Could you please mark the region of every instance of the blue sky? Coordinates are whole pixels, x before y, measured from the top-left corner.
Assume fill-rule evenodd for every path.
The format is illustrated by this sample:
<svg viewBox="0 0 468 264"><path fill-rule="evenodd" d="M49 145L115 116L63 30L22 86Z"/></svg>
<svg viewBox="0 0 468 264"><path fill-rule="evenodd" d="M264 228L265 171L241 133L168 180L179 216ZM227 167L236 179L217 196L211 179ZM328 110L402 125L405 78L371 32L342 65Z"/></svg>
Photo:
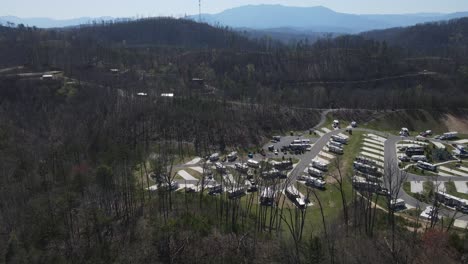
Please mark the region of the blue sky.
<svg viewBox="0 0 468 264"><path fill-rule="evenodd" d="M25 17L76 18L74 17L89 16L94 17L105 16L122 17L167 15L172 16L180 16L198 13L198 0L97 0L2 0L0 11L0 15L12 15ZM250 4L281 4L291 6L313 6L322 5L339 12L362 14L378 14L430 12L441 12L445 13L463 11L468 11L468 0L462 0L267 0L202 0L202 13L216 13L229 8Z"/></svg>

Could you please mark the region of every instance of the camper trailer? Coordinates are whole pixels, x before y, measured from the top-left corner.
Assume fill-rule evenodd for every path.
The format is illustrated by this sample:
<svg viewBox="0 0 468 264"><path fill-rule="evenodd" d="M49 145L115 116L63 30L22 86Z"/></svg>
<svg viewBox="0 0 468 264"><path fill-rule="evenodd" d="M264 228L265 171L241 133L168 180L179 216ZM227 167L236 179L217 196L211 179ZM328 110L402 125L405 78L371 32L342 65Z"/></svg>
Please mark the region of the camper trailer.
<svg viewBox="0 0 468 264"><path fill-rule="evenodd" d="M312 187L322 189L326 188L325 187L326 182L323 180L318 178L312 177L311 177L306 180L306 185Z"/></svg>
<svg viewBox="0 0 468 264"><path fill-rule="evenodd" d="M232 152L227 156L227 160L230 162L232 162L236 160L237 158L237 152Z"/></svg>
<svg viewBox="0 0 468 264"><path fill-rule="evenodd" d="M210 161L213 162L218 161L220 156L219 153L216 153L212 154L209 158Z"/></svg>
<svg viewBox="0 0 468 264"><path fill-rule="evenodd" d="M288 186L286 189L285 193L288 198L299 208L304 209L306 206L306 204L299 194L298 190L291 186Z"/></svg>
<svg viewBox="0 0 468 264"><path fill-rule="evenodd" d="M411 161L416 162L422 161L425 162L427 161L427 157L424 155L414 155L411 157Z"/></svg>
<svg viewBox="0 0 468 264"><path fill-rule="evenodd" d="M379 173L377 167L372 166L367 164L364 164L356 161L352 163L354 164L353 165L354 169L363 173L374 175L380 174Z"/></svg>
<svg viewBox="0 0 468 264"><path fill-rule="evenodd" d="M236 163L235 166L236 170L240 171L241 172L245 173L247 172L249 167L248 168L247 164L243 163Z"/></svg>
<svg viewBox="0 0 468 264"><path fill-rule="evenodd" d="M424 153L424 148L420 146L413 146L411 147L407 147L405 151L405 153L407 156L412 157L414 155L423 155Z"/></svg>
<svg viewBox="0 0 468 264"><path fill-rule="evenodd" d="M312 167L316 168L323 171L327 171L328 164L325 163L325 162L315 159L317 160L312 160Z"/></svg>
<svg viewBox="0 0 468 264"><path fill-rule="evenodd" d="M444 133L440 138L440 140L449 140L454 139L458 137L458 132L446 132L448 133Z"/></svg>
<svg viewBox="0 0 468 264"><path fill-rule="evenodd" d="M348 139L347 141L347 139L337 135L332 135L331 138L332 140L343 144L347 144Z"/></svg>
<svg viewBox="0 0 468 264"><path fill-rule="evenodd" d="M344 152L342 148L337 147L333 146L330 146L328 147L330 152L337 154L343 154Z"/></svg>
<svg viewBox="0 0 468 264"><path fill-rule="evenodd" d="M425 170L433 171L437 171L437 166L433 164L426 162L422 161L418 161L418 162L417 166L422 169Z"/></svg>
<svg viewBox="0 0 468 264"><path fill-rule="evenodd" d="M339 142L332 140L328 143L329 146L333 146L341 148L343 147L343 144Z"/></svg>
<svg viewBox="0 0 468 264"><path fill-rule="evenodd" d="M401 127L400 134L399 132L400 136L404 137L408 137L410 135L409 130L408 128L403 127L402 129Z"/></svg>
<svg viewBox="0 0 468 264"><path fill-rule="evenodd" d="M258 168L260 167L260 163L259 162L252 159L250 159L247 161L247 165L250 167L254 168Z"/></svg>
<svg viewBox="0 0 468 264"><path fill-rule="evenodd" d="M274 202L276 195L273 189L269 187L265 187L261 192L260 197L260 204L266 206L271 206L275 203Z"/></svg>
<svg viewBox="0 0 468 264"><path fill-rule="evenodd" d="M228 198L230 199L234 199L239 198L246 195L245 190L244 188L240 187L239 188L235 188L231 190L228 191Z"/></svg>
<svg viewBox="0 0 468 264"><path fill-rule="evenodd" d="M313 176L319 177L323 177L324 175L324 174L321 170L311 167L308 168L308 173Z"/></svg>

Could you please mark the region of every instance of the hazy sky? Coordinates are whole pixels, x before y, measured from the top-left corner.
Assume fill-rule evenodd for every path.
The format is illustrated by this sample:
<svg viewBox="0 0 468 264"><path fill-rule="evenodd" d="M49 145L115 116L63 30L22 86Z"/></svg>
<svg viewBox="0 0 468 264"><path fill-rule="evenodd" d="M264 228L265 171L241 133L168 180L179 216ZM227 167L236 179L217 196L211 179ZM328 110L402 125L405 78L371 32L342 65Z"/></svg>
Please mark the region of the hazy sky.
<svg viewBox="0 0 468 264"><path fill-rule="evenodd" d="M23 17L73 18L83 16L100 17L98 16L130 17L138 15L142 16L156 16L160 15L179 16L198 13L198 0L75 0L1 0L0 7L0 15L13 15ZM291 6L311 6L322 5L340 12L362 14L367 13L389 13L446 12L468 11L468 0L202 0L202 13L216 13L229 8L250 4L281 4Z"/></svg>

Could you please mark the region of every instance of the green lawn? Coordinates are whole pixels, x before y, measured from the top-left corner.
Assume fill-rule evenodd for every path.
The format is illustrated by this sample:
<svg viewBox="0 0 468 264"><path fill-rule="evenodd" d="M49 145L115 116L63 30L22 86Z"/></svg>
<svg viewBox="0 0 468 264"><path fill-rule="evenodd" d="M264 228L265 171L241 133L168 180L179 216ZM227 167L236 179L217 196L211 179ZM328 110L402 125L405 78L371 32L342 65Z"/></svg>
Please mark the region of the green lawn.
<svg viewBox="0 0 468 264"><path fill-rule="evenodd" d="M423 183L423 193L412 193L411 191L410 182L406 182L403 184L403 188L406 193L411 196L420 201L427 203L431 203L434 193L434 185L432 181L427 181Z"/></svg>
<svg viewBox="0 0 468 264"><path fill-rule="evenodd" d="M442 118L442 114L438 112L431 112L424 110L400 110L402 111L389 112L362 126L363 127L376 130L383 131L398 135L398 133L402 127L407 127L410 131L411 136L416 136L421 132L427 130L432 130L436 134L441 134L447 132L448 128L439 119Z"/></svg>

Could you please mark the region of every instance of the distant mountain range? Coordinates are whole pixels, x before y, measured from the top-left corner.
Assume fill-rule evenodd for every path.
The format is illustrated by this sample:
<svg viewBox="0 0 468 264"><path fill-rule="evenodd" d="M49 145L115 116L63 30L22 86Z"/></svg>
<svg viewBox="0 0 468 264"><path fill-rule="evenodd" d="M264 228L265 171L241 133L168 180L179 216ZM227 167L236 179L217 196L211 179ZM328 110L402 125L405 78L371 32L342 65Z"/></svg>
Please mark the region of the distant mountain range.
<svg viewBox="0 0 468 264"><path fill-rule="evenodd" d="M217 14L202 14L202 21L214 25L228 26L240 31L246 31L250 37L258 37L266 35L284 41L307 38L312 40L326 33L344 34L349 33L353 34L373 30L410 26L421 23L454 19L468 16L468 12L463 12L447 14L437 13L400 14L392 15L362 15L339 13L322 6L310 7L291 7L279 5L248 5L226 10ZM73 19L59 20L48 18L21 18L13 16L2 16L0 22L4 25L9 22L44 28L65 27L88 24L94 21L103 21L115 19L111 17L101 17L97 18L85 17ZM198 21L199 15L193 15L186 18Z"/></svg>
<svg viewBox="0 0 468 264"><path fill-rule="evenodd" d="M39 17L37 18L21 18L14 16L0 16L0 23L6 25L8 21L15 24L23 24L29 26L35 26L41 28L54 28L74 26L91 23L94 21L105 21L113 19L112 17L101 17L97 18L87 17L83 17L71 19L57 20L58 19L44 18Z"/></svg>
<svg viewBox="0 0 468 264"><path fill-rule="evenodd" d="M438 21L464 17L468 16L468 12L464 12L448 14L432 13L405 14L389 15L360 15L339 13L325 7L320 6L314 7L290 7L279 5L250 5L226 10L217 14L202 14L202 21L215 25L218 24L235 28L248 28L258 30L267 30L281 28L291 28L297 31L329 32L334 33L357 33L371 30L398 27L410 26L420 23ZM190 16L191 19L198 20L198 16Z"/></svg>

